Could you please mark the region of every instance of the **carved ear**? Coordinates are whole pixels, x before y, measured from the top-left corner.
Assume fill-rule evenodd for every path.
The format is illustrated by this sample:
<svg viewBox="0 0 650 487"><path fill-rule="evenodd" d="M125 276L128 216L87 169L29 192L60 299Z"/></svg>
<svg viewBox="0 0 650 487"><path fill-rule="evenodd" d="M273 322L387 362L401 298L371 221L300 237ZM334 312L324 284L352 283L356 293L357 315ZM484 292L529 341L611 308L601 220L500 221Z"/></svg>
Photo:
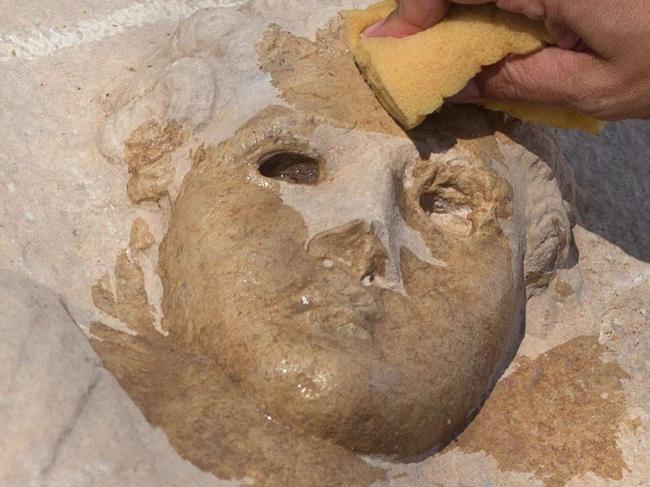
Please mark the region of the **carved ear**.
<svg viewBox="0 0 650 487"><path fill-rule="evenodd" d="M558 149L552 154L547 154L548 162L539 158L529 166L527 178L526 223L526 250L524 268L527 291L529 296L539 290L545 288L554 276L556 271L569 265L572 256L573 242L572 228L575 223L574 197L575 193L575 182L572 170Z"/></svg>

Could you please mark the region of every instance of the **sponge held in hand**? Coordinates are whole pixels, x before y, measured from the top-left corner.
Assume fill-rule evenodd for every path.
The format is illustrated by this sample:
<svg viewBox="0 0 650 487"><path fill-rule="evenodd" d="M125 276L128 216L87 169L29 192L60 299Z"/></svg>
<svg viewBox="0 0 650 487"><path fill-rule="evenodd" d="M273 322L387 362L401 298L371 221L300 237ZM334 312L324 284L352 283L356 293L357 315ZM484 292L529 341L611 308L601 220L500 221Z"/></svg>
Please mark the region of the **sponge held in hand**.
<svg viewBox="0 0 650 487"><path fill-rule="evenodd" d="M413 128L422 122L427 115L439 109L447 98L459 92L484 66L496 63L511 54L525 55L540 49L553 41L542 25L523 16L506 12L492 5L470 6L452 6L447 17L429 29L405 38L367 38L360 36L366 28L386 17L396 6L394 0L386 0L362 10L354 10L346 12L346 27L350 45L355 61L387 111L406 129ZM521 104L485 103L486 108L508 112L518 118L539 122L563 128L577 128L592 132L601 132L602 122L586 115L572 111Z"/></svg>

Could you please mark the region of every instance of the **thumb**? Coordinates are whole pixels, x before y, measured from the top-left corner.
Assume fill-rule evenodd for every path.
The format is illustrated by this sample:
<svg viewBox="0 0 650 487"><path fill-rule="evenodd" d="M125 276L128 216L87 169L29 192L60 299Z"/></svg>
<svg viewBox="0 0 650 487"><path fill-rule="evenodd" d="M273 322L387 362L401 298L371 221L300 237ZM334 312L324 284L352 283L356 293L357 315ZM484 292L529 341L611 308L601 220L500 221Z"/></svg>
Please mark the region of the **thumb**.
<svg viewBox="0 0 650 487"><path fill-rule="evenodd" d="M400 38L415 34L432 26L440 21L446 15L449 8L449 2L446 0L398 0L397 8L389 14L387 18L371 26L363 32L364 37L393 37Z"/></svg>
<svg viewBox="0 0 650 487"><path fill-rule="evenodd" d="M587 52L571 51L555 47L548 47L527 56L511 56L496 64L486 67L460 92L448 100L453 103L481 103L486 101L519 102L577 110L584 113L596 116L604 109L601 95L609 84L605 71L599 59Z"/></svg>

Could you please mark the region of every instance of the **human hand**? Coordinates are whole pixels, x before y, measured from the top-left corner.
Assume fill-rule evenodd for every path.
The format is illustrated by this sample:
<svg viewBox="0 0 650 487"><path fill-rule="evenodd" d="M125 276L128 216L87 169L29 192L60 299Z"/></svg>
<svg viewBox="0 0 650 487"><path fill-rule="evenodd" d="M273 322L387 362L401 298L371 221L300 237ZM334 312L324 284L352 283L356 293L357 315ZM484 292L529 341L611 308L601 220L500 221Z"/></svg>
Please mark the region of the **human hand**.
<svg viewBox="0 0 650 487"><path fill-rule="evenodd" d="M499 8L543 22L556 43L528 56L512 56L495 65L487 67L458 94L449 99L455 103L481 103L488 100L529 103L576 110L603 120L618 120L628 118L650 118L650 57L647 53L650 48L650 0L619 0L615 2L604 0L448 0L400 0L397 9L382 22L369 27L363 34L368 37L404 37L429 28L445 16L451 4L478 4L495 3Z"/></svg>

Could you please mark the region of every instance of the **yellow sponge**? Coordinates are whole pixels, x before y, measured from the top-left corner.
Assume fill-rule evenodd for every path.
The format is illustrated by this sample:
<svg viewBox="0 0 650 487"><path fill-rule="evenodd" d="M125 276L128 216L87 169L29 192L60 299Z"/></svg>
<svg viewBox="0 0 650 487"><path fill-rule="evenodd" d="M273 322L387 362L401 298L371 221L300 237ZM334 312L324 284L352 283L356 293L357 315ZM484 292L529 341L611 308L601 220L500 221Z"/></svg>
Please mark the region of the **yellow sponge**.
<svg viewBox="0 0 650 487"><path fill-rule="evenodd" d="M552 40L543 26L520 15L508 13L491 5L473 6L453 6L445 19L430 29L405 38L365 38L360 35L366 28L386 17L396 7L395 0L386 0L362 10L346 11L346 25L350 46L356 62L387 111L405 128L410 129L421 123L427 115L439 109L446 98L458 93L484 66L496 63L510 54L528 54L541 48ZM601 132L602 122L586 115L569 111L519 104L491 103L485 104L488 109L505 111L518 118L565 128L578 128L592 132Z"/></svg>

